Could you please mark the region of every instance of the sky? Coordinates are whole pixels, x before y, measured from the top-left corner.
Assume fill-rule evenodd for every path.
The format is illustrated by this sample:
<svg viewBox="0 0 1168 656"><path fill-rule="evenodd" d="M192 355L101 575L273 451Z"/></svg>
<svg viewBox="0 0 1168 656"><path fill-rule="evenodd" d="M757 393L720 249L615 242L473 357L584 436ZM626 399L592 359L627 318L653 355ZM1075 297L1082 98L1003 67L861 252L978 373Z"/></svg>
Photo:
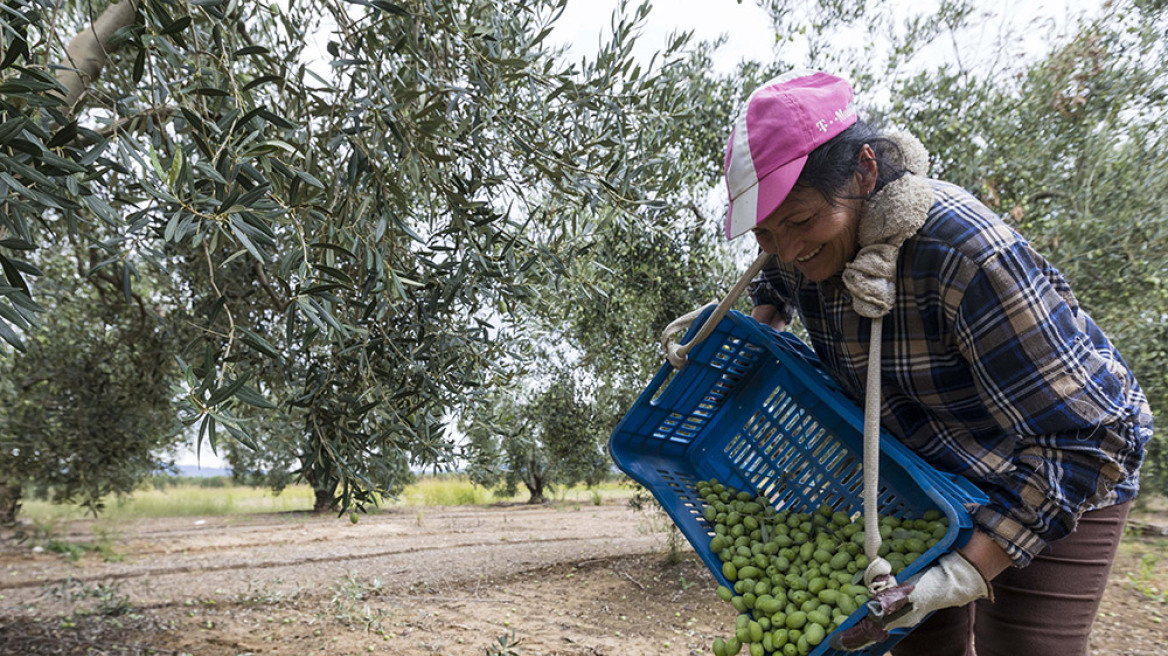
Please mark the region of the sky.
<svg viewBox="0 0 1168 656"><path fill-rule="evenodd" d="M651 53L664 47L671 31L693 30L695 40L712 41L723 35L728 38L715 55L715 72L728 73L742 60L766 61L774 57L775 37L768 14L752 0L654 0L653 7L640 35L636 49L646 61ZM958 44L941 39L927 57L920 58L927 64L953 60L959 51L966 62L976 58L977 52L990 52L996 39L1009 38L1012 46L1029 55L1038 54L1049 46L1050 29L1059 29L1068 24L1068 17L1081 12L1097 13L1103 0L1016 0L997 9L1002 18L983 21L979 29L968 32ZM571 47L574 54L592 54L602 33L611 34L611 16L621 0L570 0L562 18L558 22L550 38ZM903 15L922 13L940 5L942 0L891 0ZM786 46L787 59L797 55L802 44L796 43ZM628 0L628 12L636 7L638 0ZM804 0L808 6L815 5L814 0ZM991 5L988 0L978 3L974 4Z"/></svg>
<svg viewBox="0 0 1168 656"><path fill-rule="evenodd" d="M767 13L754 2L730 0L656 0L637 42L636 51L646 61L652 53L664 48L672 32L693 30L696 41L713 41L724 34L728 40L718 51L715 61L715 72L729 73L740 60L765 60L771 56L774 37ZM550 38L570 47L576 56L595 53L602 33L611 34L611 18L619 0L573 0L569 4ZM636 0L630 0L629 9L636 7Z"/></svg>
<svg viewBox="0 0 1168 656"><path fill-rule="evenodd" d="M695 41L713 41L724 35L728 39L714 54L715 73L730 73L741 60L767 61L773 58L775 38L767 13L751 0L657 0L638 37L634 52L646 63L654 52L664 48L672 32L692 29ZM1016 45L1025 52L1036 54L1048 47L1046 21L1062 25L1071 11L1097 11L1103 0L1016 0L1010 7L1010 24L988 23L980 32L967 35L968 44L939 43L936 57L931 62L953 56L954 52L976 53L1012 30ZM593 56L603 35L611 33L612 14L621 0L571 0L550 36L554 42L570 47L569 57ZM178 454L177 464L217 468L225 465L206 447L199 458L189 448ZM939 0L904 0L904 6L916 9ZM636 8L637 0L628 0L628 11Z"/></svg>

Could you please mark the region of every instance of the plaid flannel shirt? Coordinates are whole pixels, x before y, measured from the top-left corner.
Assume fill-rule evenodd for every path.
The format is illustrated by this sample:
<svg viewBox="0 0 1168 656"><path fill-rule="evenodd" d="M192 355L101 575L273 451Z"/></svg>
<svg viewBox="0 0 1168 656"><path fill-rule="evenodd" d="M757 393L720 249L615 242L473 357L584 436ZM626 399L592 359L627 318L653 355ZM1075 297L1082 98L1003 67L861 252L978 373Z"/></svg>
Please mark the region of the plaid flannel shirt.
<svg viewBox="0 0 1168 656"><path fill-rule="evenodd" d="M1021 567L1048 543L1072 533L1082 512L1131 500L1138 490L1138 469L1152 429L1152 415L1144 394L1117 350L1076 301L1064 277L1003 221L963 189L933 180L934 202L923 228L900 248L894 308L884 319L882 356L882 426L938 469L962 474L989 495L989 502L974 512L974 523L993 537ZM838 275L819 284L807 280L793 267L775 261L750 287L755 304L775 304L785 313L797 312L824 367L854 400L863 402L871 321L854 312L851 298Z"/></svg>

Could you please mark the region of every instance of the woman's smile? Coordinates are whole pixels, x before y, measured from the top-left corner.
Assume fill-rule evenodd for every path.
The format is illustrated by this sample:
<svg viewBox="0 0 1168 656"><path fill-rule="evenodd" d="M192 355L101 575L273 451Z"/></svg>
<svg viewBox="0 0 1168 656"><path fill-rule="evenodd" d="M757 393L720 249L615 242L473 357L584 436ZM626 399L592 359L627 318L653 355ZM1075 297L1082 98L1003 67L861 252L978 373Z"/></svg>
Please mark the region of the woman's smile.
<svg viewBox="0 0 1168 656"><path fill-rule="evenodd" d="M796 262L801 263L806 263L819 254L823 247L821 244L820 246L816 248L810 253L804 256L796 258Z"/></svg>

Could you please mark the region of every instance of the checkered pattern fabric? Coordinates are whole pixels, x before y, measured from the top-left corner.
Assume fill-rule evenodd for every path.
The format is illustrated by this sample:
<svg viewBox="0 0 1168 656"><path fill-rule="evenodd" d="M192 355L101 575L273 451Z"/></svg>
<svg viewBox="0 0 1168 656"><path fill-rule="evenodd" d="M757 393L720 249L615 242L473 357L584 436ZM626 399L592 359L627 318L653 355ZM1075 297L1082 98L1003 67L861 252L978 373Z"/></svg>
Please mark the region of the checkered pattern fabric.
<svg viewBox="0 0 1168 656"><path fill-rule="evenodd" d="M896 302L883 327L883 427L937 468L966 476L987 493L991 501L974 512L975 523L995 538L1021 567L1048 543L1072 532L1082 512L1124 502L1136 496L1143 447L1152 434L1152 415L1145 396L1117 350L1076 301L1064 277L1003 221L963 189L932 180L935 201L921 230L901 247L898 264ZM854 400L863 402L870 320L857 314L839 276L817 284L776 260L750 287L756 305L769 303L799 315L824 366Z"/></svg>

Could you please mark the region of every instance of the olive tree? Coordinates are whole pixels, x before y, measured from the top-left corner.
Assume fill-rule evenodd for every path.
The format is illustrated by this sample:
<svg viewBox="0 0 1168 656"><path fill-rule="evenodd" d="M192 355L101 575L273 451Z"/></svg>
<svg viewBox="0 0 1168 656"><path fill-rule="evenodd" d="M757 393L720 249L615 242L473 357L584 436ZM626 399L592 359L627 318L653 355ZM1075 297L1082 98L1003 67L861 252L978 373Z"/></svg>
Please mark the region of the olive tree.
<svg viewBox="0 0 1168 656"><path fill-rule="evenodd" d="M60 502L78 502L96 513L108 495L131 493L143 478L155 472L182 439L170 402L171 383L177 369L172 353L178 337L167 321L136 292L125 297L120 278L104 270L86 277L75 269L79 255L62 253L44 263L44 281L37 289L38 300L47 307L39 329L28 337L22 357L0 361L0 385L7 403L0 417L0 477L8 485L3 521L14 521L21 495L34 494Z"/></svg>
<svg viewBox="0 0 1168 656"><path fill-rule="evenodd" d="M467 474L473 483L498 490L499 495L513 496L521 483L529 493L528 504L542 503L558 487L568 487L581 483L592 486L602 481L609 472L610 462L604 451L603 442L608 433L599 421L594 402L586 397L586 388L579 383L579 371L560 369L546 373L543 389L525 391L518 388L498 388L465 415Z"/></svg>
<svg viewBox="0 0 1168 656"><path fill-rule="evenodd" d="M563 273L563 254L576 252L586 239L584 216L636 217L666 204L685 182L685 169L667 166L678 147L653 127L684 111L692 81L672 72L691 57L680 38L648 67L634 62L631 47L649 6L621 7L611 36L594 57L572 62L546 41L565 0L501 4L488 0L329 0L280 4L130 0L107 4L44 0L13 0L0 18L4 47L0 62L0 261L9 284L0 288L0 338L19 350L37 330L39 254L68 242L101 253L85 272L115 271L128 294L162 294L143 280L165 279L173 297L151 299L190 335L169 352L178 369L172 394L182 424L214 449L225 436L262 455L278 440L286 461L316 489L316 508L358 507L399 490L408 466L429 466L451 457L450 410L496 382L505 347L527 308ZM293 436L256 430L275 412Z"/></svg>
<svg viewBox="0 0 1168 656"><path fill-rule="evenodd" d="M526 382L519 388L547 390L541 402L560 389L576 407L551 415L559 422L576 424L560 431L579 436L560 444L580 451L556 454L557 459L591 459L598 443L602 444L664 361L659 339L663 329L676 318L727 293L739 274L735 256L721 234L722 201L710 199L712 189L720 190L726 129L731 123L731 113L765 70L751 63L732 74L717 76L710 73L718 43L700 43L691 45L691 57L672 66L670 79L675 90L662 98L650 98L664 118L642 125L640 141L661 144L652 149L668 154L666 160L655 163L661 175L677 176L677 191L645 205L634 215L607 210L580 213L586 229L574 248L561 251L562 275L555 278L538 301L526 305L521 336L528 348L513 376ZM471 453L480 443L470 440Z"/></svg>

